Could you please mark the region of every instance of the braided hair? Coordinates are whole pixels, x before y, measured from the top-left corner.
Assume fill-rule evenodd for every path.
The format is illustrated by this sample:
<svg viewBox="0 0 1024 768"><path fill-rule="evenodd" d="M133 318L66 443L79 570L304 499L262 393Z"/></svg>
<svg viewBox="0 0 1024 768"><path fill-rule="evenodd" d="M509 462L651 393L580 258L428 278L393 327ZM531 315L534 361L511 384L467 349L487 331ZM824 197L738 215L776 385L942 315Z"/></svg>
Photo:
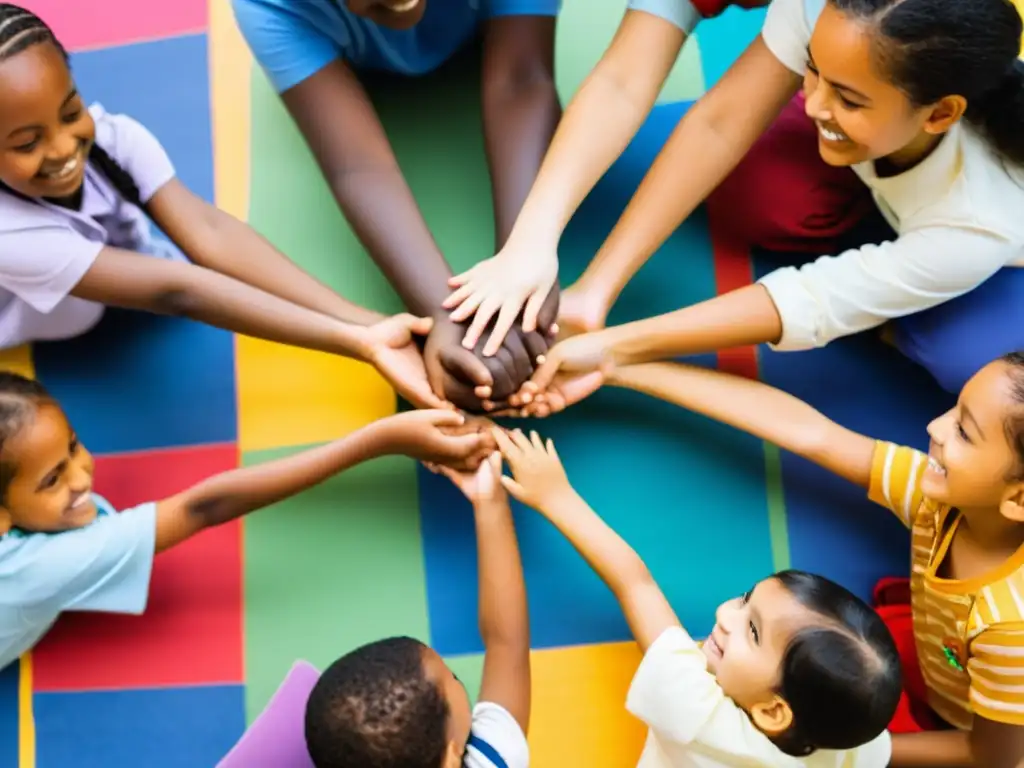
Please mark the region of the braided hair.
<svg viewBox="0 0 1024 768"><path fill-rule="evenodd" d="M55 47L70 67L70 60L66 50L46 23L31 11L11 3L0 3L0 63L33 46L48 43ZM89 151L89 162L102 173L125 201L145 210L138 187L132 178L95 140ZM5 191L13 192L4 186Z"/></svg>

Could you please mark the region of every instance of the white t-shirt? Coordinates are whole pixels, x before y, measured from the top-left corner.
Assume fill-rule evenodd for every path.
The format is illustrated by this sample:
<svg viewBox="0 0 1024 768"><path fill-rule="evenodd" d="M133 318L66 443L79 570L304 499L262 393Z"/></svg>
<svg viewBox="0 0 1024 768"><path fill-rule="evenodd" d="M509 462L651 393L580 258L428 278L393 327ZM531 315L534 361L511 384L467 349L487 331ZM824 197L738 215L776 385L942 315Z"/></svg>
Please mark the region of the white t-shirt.
<svg viewBox="0 0 1024 768"><path fill-rule="evenodd" d="M961 121L950 130L930 156L910 170L896 176L878 178L872 161L854 165L853 169L871 190L876 203L899 237L895 241L853 249L835 256L824 256L799 268L789 267L772 272L760 281L771 295L782 318L783 332L778 349L795 350L825 345L831 340L881 325L889 319L916 313L971 291L1005 266L1024 266L1024 169L1007 165L969 124ZM808 43L825 0L773 0L761 34L766 45L783 65L801 76L806 72Z"/></svg>
<svg viewBox="0 0 1024 768"><path fill-rule="evenodd" d="M886 768L891 754L891 739L886 731L871 743L855 750L840 751L820 750L807 758L795 758L782 752L754 726L747 714L725 695L714 676L708 671L705 656L694 640L679 626L665 631L648 649L633 680L627 699L627 709L650 728L638 768L857 768Z"/></svg>
<svg viewBox="0 0 1024 768"><path fill-rule="evenodd" d="M463 768L529 768L529 750L526 737L516 720L508 711L499 705L491 702L480 702L474 707L470 738L463 760Z"/></svg>
<svg viewBox="0 0 1024 768"><path fill-rule="evenodd" d="M41 200L25 200L0 189L0 350L31 341L64 338L83 332L100 320L103 307L68 295L94 263L101 249L108 245L166 258L183 259L176 249L152 237L152 227L143 212L123 199L110 182L90 163L86 169L81 209L75 211ZM107 114L99 104L89 108L96 123L96 141L133 179L144 203L175 176L173 165L157 139L143 126L128 116Z"/></svg>

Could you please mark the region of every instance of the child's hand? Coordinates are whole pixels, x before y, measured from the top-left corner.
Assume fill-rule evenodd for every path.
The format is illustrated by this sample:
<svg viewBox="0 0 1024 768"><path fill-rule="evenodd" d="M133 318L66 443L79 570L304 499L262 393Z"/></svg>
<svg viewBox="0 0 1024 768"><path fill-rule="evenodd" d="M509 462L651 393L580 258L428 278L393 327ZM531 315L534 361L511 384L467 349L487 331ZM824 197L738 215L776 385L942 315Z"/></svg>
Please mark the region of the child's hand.
<svg viewBox="0 0 1024 768"><path fill-rule="evenodd" d="M519 430L508 433L496 428L493 433L499 449L512 470L514 479L502 476L501 481L506 490L516 499L544 513L561 499L574 492L551 440L545 444L536 432L531 432L529 439Z"/></svg>
<svg viewBox="0 0 1024 768"><path fill-rule="evenodd" d="M502 470L502 460L500 452L494 451L481 463L475 472L460 471L446 466L440 466L440 470L475 506L487 503L505 501L507 497L506 492L500 481Z"/></svg>
<svg viewBox="0 0 1024 768"><path fill-rule="evenodd" d="M491 437L476 429L465 430L466 418L461 414L447 410L421 410L402 413L378 421L374 426L382 446L387 453L403 454L427 463L440 464L475 470L486 455L494 449Z"/></svg>

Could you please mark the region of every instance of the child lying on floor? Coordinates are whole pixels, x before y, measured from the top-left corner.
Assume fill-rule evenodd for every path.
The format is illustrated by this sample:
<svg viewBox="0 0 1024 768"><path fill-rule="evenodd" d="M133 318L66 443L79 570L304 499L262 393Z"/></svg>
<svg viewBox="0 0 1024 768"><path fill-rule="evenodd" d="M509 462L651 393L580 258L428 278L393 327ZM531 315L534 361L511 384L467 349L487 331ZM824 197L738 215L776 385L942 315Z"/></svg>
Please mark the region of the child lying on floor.
<svg viewBox="0 0 1024 768"><path fill-rule="evenodd" d="M644 656L628 694L627 709L650 728L640 767L698 766L882 768L888 764L891 743L885 729L900 697L900 665L895 646L880 618L856 596L825 578L796 571L783 571L758 582L751 591L718 607L715 628L701 647L689 636L638 555L572 489L552 443L516 431L509 435L494 429L495 438L515 478L501 478L509 494L540 512L565 535L615 594Z"/></svg>
<svg viewBox="0 0 1024 768"><path fill-rule="evenodd" d="M379 420L337 441L276 461L216 475L172 497L116 513L106 501L92 492L94 463L60 407L39 383L10 372L0 372L0 653L0 669L34 646L64 610L141 613L146 607L153 556L180 543L207 527L217 526L301 492L357 464L382 455L403 454L435 463L476 462L492 443L485 434L445 434L460 425L464 418L447 410L427 410L404 413Z"/></svg>
<svg viewBox="0 0 1024 768"><path fill-rule="evenodd" d="M715 418L785 448L867 489L872 500L892 510L911 531L911 596L917 662L904 672L907 680L922 673L927 689L926 706L955 729L893 735L892 766L1016 768L1024 755L1024 353L1011 353L987 365L967 382L955 407L927 426L931 441L929 454L868 437L839 426L807 404L765 384L714 371L681 365L659 364L626 367L611 373L610 383L641 391Z"/></svg>
<svg viewBox="0 0 1024 768"><path fill-rule="evenodd" d="M436 651L416 640L399 636L371 643L342 656L324 672L309 698L306 713L306 742L315 768L528 768L529 754L526 738L530 709L531 687L529 622L523 573L514 525L506 494L499 481L502 461L496 452L472 475L441 468L473 503L478 546L480 631L485 647L484 667L477 705L471 708L465 687Z"/></svg>

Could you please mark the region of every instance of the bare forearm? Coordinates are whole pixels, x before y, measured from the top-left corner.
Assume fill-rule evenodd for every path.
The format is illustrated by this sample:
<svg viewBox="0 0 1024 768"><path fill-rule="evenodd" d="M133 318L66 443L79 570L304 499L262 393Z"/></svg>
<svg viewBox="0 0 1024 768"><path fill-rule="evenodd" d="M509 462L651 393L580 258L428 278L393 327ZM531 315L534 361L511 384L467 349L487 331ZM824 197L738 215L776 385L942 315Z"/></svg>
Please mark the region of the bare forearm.
<svg viewBox="0 0 1024 768"><path fill-rule="evenodd" d="M608 384L635 390L702 414L800 454L812 453L833 424L829 419L808 404L789 394L760 382L715 370L682 364L654 363L616 369L609 378Z"/></svg>
<svg viewBox="0 0 1024 768"><path fill-rule="evenodd" d="M487 155L491 178L495 217L495 249L500 250L506 242L536 177L559 120L560 108L554 84L549 78L530 81L502 83L485 88L483 99L484 131Z"/></svg>
<svg viewBox="0 0 1024 768"><path fill-rule="evenodd" d="M530 640L527 598L520 554L512 514L507 501L491 501L474 504L476 525L479 578L479 619L481 636L486 649L493 649L498 643L509 649L515 649L528 662Z"/></svg>
<svg viewBox="0 0 1024 768"><path fill-rule="evenodd" d="M633 549L593 511L579 495L573 492L552 501L543 511L545 515L573 545L590 566L609 587L619 602L632 632L642 650L646 650L667 627L680 625L678 619L644 563Z"/></svg>
<svg viewBox="0 0 1024 768"><path fill-rule="evenodd" d="M909 734L894 734L892 744L893 751L890 765L894 768L973 768L976 764L971 753L969 733L959 731L940 731Z"/></svg>
<svg viewBox="0 0 1024 768"><path fill-rule="evenodd" d="M382 437L382 428L378 422L325 445L262 464L235 470L211 477L185 492L183 502L190 513L202 518L202 528L219 525L280 501L319 484L333 476L360 463L386 453L386 444Z"/></svg>
<svg viewBox="0 0 1024 768"><path fill-rule="evenodd" d="M403 175L397 165L390 167L355 169L338 175L330 182L333 192L348 220L362 243L410 312L422 316L435 315L450 291L447 282L452 273L432 236Z"/></svg>
<svg viewBox="0 0 1024 768"><path fill-rule="evenodd" d="M371 325L385 318L382 314L352 303L299 267L250 227L226 213L218 211L204 265L293 303L346 322L361 325Z"/></svg>
<svg viewBox="0 0 1024 768"><path fill-rule="evenodd" d="M619 365L629 365L687 355L714 352L724 349L777 341L782 335L782 321L771 297L761 285L754 284L666 314L613 327L599 332Z"/></svg>
<svg viewBox="0 0 1024 768"><path fill-rule="evenodd" d="M582 85L565 111L523 210L516 233L533 238L543 237L553 249L568 222L586 196L625 149L648 115L685 39L683 35L670 24L647 14L629 11L611 47Z"/></svg>

